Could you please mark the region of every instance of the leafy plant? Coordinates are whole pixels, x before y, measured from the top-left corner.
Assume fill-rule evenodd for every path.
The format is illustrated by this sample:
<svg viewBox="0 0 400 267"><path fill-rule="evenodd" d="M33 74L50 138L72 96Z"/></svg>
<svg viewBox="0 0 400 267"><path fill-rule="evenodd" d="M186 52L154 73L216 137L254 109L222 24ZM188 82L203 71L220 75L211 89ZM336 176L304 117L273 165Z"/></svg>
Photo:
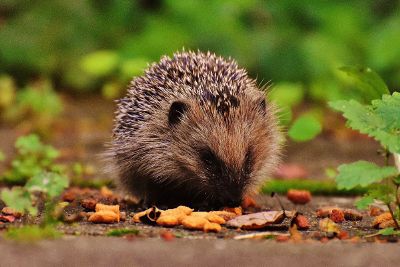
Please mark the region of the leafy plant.
<svg viewBox="0 0 400 267"><path fill-rule="evenodd" d="M63 167L55 163L55 159L58 157L59 153L56 149L49 145L46 145L41 142L38 136L34 134L29 135L20 137L16 140L15 146L17 153L11 164L11 168L5 172L1 179L4 183L12 185L24 185L28 179L38 174L46 171L51 172L60 172Z"/></svg>
<svg viewBox="0 0 400 267"><path fill-rule="evenodd" d="M273 86L271 92L267 97L271 100L279 107L279 115L281 124L288 127L288 136L293 140L297 142L303 142L311 140L317 136L322 130L322 125L319 116L312 112L305 112L295 119L292 118L292 110L304 100L304 90L300 84L284 82Z"/></svg>
<svg viewBox="0 0 400 267"><path fill-rule="evenodd" d="M295 189L306 190L310 191L314 195L337 195L350 196L359 195L363 194L367 192L368 188L363 188L359 186L355 187L350 190L338 189L334 180L325 180L321 181L312 179L296 179L284 180L276 179L274 180L269 180L262 186L261 192L265 194L270 194L274 192L281 194L286 194L289 189Z"/></svg>
<svg viewBox="0 0 400 267"><path fill-rule="evenodd" d="M36 225L27 225L20 227L9 227L5 235L6 238L17 241L26 243L33 242L44 239L54 239L60 237L61 233L55 229L54 225L48 225L43 227Z"/></svg>
<svg viewBox="0 0 400 267"><path fill-rule="evenodd" d="M122 229L113 229L107 232L107 236L114 236L118 237L126 235L137 235L139 234L139 230L132 228L124 228Z"/></svg>
<svg viewBox="0 0 400 267"><path fill-rule="evenodd" d="M63 191L69 185L69 181L67 177L57 173L47 172L40 172L28 180L28 181L24 187L14 187L11 189L3 189L1 192L1 199L10 207L17 211L30 214L35 216L38 212L37 207L33 204L38 202L38 192L48 206L52 209L56 199ZM46 210L47 213L51 213L51 210Z"/></svg>
<svg viewBox="0 0 400 267"><path fill-rule="evenodd" d="M345 68L345 71L350 72L353 77L357 79L359 85L359 90L365 91L367 96L374 97L381 95L380 99L373 99L370 104L363 104L354 100L342 100L328 103L332 108L343 113L349 127L368 135L379 141L385 152L386 161L386 165L389 165L389 158L392 153L397 163L400 152L400 93L395 92L391 94L386 86L378 75L370 69L350 68ZM399 215L400 207L399 189L400 187L400 170L399 166L387 166L381 167L369 162L363 161L359 161L354 163L339 165L336 181L339 189L352 189L358 186L364 187L371 186L364 198L357 202L358 208L365 208L376 199L383 201L388 207L396 224L396 228L399 229L398 218L395 214Z"/></svg>
<svg viewBox="0 0 400 267"><path fill-rule="evenodd" d="M27 239L31 239L31 233L34 238L49 235L53 237L56 230L49 228L49 225L58 221L54 214L59 196L69 184L69 179L64 173L60 171L60 166L54 164L54 160L58 155L58 151L50 146L42 144L36 135L27 135L19 138L16 142L17 154L16 158L12 162L12 168L7 173L4 181L22 184L25 186L15 186L10 189L5 188L1 191L0 196L1 200L9 207L19 212L33 216L37 216L40 203L44 203L44 208L42 220L40 228L36 226L29 226L20 228L10 229L10 233L6 234L13 238L20 239L25 232L27 235ZM23 217L26 219L30 217Z"/></svg>
<svg viewBox="0 0 400 267"><path fill-rule="evenodd" d="M4 111L1 118L9 122L18 123L23 122L32 128L45 134L55 120L59 116L63 109L63 104L60 97L54 90L50 82L46 80L42 80L35 83L33 83L17 91L16 90L10 91L12 89L6 89L11 86L1 88L0 84L0 91L6 91L5 94L13 94L10 96L5 95L9 100L3 104Z"/></svg>

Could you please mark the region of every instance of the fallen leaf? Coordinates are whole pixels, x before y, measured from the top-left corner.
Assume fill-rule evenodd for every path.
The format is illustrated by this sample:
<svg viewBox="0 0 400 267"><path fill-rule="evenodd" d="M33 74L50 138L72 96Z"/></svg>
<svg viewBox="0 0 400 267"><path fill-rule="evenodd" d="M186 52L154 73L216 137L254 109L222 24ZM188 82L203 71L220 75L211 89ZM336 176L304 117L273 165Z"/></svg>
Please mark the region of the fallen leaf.
<svg viewBox="0 0 400 267"><path fill-rule="evenodd" d="M1 212L6 215L11 215L15 217L15 218L19 218L23 215L21 214L23 213L16 211L10 207L4 207Z"/></svg>
<svg viewBox="0 0 400 267"><path fill-rule="evenodd" d="M375 217L373 223L372 221L372 226L375 228L384 228L391 227L395 226L395 224L392 217L390 212L386 212L382 214Z"/></svg>
<svg viewBox="0 0 400 267"><path fill-rule="evenodd" d="M319 228L322 232L338 234L340 233L340 229L338 225L330 219L328 218L324 218L319 221Z"/></svg>
<svg viewBox="0 0 400 267"><path fill-rule="evenodd" d="M302 240L303 238L302 234L298 231L297 226L298 225L294 224L289 228L290 238L290 239L296 242L298 242Z"/></svg>
<svg viewBox="0 0 400 267"><path fill-rule="evenodd" d="M244 215L239 216L232 219L227 222L227 226L232 227L244 229L260 229L265 227L271 224L281 223L284 219L285 215L284 211L267 211L265 212L261 212Z"/></svg>
<svg viewBox="0 0 400 267"><path fill-rule="evenodd" d="M4 222L8 222L13 223L15 220L16 219L15 216L11 215L0 215L0 221Z"/></svg>

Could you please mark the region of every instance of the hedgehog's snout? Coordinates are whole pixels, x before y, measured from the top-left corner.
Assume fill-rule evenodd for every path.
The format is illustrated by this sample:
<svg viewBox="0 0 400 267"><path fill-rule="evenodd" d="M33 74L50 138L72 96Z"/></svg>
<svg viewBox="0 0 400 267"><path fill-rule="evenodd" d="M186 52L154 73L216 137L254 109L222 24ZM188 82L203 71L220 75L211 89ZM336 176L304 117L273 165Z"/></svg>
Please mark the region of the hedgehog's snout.
<svg viewBox="0 0 400 267"><path fill-rule="evenodd" d="M221 188L217 194L218 203L220 207L237 207L241 205L242 199L242 192L241 188L236 188L228 187L230 188L226 188L222 191Z"/></svg>

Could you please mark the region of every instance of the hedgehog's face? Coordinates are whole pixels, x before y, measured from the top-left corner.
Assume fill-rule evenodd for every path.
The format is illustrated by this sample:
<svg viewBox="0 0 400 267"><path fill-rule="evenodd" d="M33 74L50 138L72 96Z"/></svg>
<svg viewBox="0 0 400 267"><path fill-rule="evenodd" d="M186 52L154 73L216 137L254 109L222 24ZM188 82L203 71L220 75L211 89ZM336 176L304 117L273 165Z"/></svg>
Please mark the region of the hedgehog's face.
<svg viewBox="0 0 400 267"><path fill-rule="evenodd" d="M168 160L172 160L182 176L180 181L186 181L194 189L193 198L197 201L204 201L206 205L215 207L230 206L239 206L245 192L260 179L265 177L276 159L279 137L273 111L266 103L264 97L261 93L255 97L244 94L234 99L235 106L229 105L220 109L216 106L200 104L196 101L176 100L171 103L168 112L168 122L169 132L167 138L174 152Z"/></svg>

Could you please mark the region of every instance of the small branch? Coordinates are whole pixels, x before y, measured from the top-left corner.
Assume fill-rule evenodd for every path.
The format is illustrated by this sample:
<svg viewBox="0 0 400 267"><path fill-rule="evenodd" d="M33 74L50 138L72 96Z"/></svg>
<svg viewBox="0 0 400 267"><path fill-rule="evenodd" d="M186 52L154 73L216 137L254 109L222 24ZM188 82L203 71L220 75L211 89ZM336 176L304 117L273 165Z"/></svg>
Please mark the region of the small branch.
<svg viewBox="0 0 400 267"><path fill-rule="evenodd" d="M400 228L400 227L396 219L393 211L390 205L391 204L387 204L387 206L389 210L393 220L396 226L396 229L399 230Z"/></svg>

